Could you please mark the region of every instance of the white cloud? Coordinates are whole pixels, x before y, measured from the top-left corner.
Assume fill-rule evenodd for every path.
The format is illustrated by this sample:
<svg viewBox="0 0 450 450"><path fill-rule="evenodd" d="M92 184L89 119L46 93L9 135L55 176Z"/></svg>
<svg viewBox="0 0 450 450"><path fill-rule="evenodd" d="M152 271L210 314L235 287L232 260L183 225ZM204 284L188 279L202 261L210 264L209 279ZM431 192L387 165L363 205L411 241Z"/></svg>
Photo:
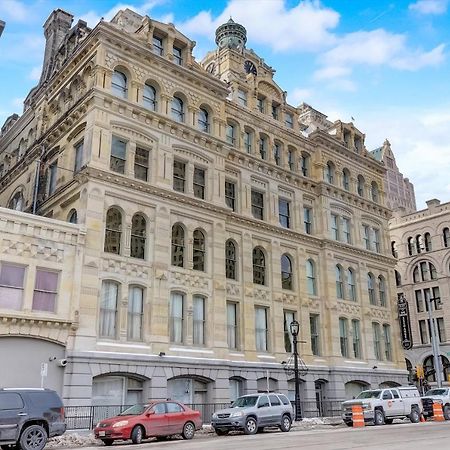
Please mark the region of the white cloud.
<svg viewBox="0 0 450 450"><path fill-rule="evenodd" d="M409 5L409 9L420 14L429 15L437 15L444 14L447 10L448 0L418 0L418 1Z"/></svg>
<svg viewBox="0 0 450 450"><path fill-rule="evenodd" d="M0 17L4 20L9 20L13 21L22 22L28 20L29 12L27 6L23 3L17 0L0 0Z"/></svg>
<svg viewBox="0 0 450 450"><path fill-rule="evenodd" d="M42 69L42 65L40 65L32 68L29 74L28 78L31 80L35 81L39 81L41 75Z"/></svg>
<svg viewBox="0 0 450 450"><path fill-rule="evenodd" d="M320 80L331 79L339 77L344 77L350 75L351 71L350 67L346 67L335 65L331 65L318 70L315 72L314 77L316 80Z"/></svg>
<svg viewBox="0 0 450 450"><path fill-rule="evenodd" d="M298 105L305 101L313 96L313 92L314 93L312 89L300 88L296 88L292 90L292 91L288 93L288 97L287 102L292 105Z"/></svg>

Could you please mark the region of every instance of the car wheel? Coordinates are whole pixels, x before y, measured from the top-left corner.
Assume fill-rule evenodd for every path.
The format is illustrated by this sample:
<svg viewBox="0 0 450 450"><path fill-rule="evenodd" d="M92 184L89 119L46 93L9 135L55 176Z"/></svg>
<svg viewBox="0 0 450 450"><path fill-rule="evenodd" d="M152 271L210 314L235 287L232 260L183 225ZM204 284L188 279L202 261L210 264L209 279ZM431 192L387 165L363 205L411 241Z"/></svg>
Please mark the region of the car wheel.
<svg viewBox="0 0 450 450"><path fill-rule="evenodd" d="M394 419L386 419L385 417L385 424L389 424L388 425L392 424Z"/></svg>
<svg viewBox="0 0 450 450"><path fill-rule="evenodd" d="M228 435L229 431L230 430L222 429L215 429L216 434L219 436L221 436Z"/></svg>
<svg viewBox="0 0 450 450"><path fill-rule="evenodd" d="M38 425L31 425L24 430L21 435L19 443L20 443L20 447L24 450L42 450L46 444L47 440L47 432L42 426Z"/></svg>
<svg viewBox="0 0 450 450"><path fill-rule="evenodd" d="M443 409L443 413L445 420L450 420L450 405L446 404L448 405L445 405Z"/></svg>
<svg viewBox="0 0 450 450"><path fill-rule="evenodd" d="M292 422L289 416L287 415L283 415L281 422L280 429L284 432L288 432L290 431Z"/></svg>
<svg viewBox="0 0 450 450"><path fill-rule="evenodd" d="M351 421L347 421L343 422L349 427L352 427L353 426L353 422Z"/></svg>
<svg viewBox="0 0 450 450"><path fill-rule="evenodd" d="M374 420L374 424L377 426L384 425L385 421L385 417L383 411L378 409L376 411L375 409Z"/></svg>
<svg viewBox="0 0 450 450"><path fill-rule="evenodd" d="M412 423L419 423L420 421L420 415L419 411L415 408L413 408L410 413L409 418Z"/></svg>
<svg viewBox="0 0 450 450"><path fill-rule="evenodd" d="M190 422L186 422L183 428L182 435L183 439L188 440L192 439L194 437L195 431L195 427L194 423Z"/></svg>
<svg viewBox="0 0 450 450"><path fill-rule="evenodd" d="M248 417L250 418L247 418L245 423L244 430L245 434L249 435L254 434L256 434L258 429L256 419L252 417Z"/></svg>
<svg viewBox="0 0 450 450"><path fill-rule="evenodd" d="M102 443L103 442L105 446L111 446L113 443L113 439L102 439Z"/></svg>
<svg viewBox="0 0 450 450"><path fill-rule="evenodd" d="M135 444L140 444L142 441L144 437L143 427L139 426L139 425L134 427L131 433L131 439L134 445Z"/></svg>

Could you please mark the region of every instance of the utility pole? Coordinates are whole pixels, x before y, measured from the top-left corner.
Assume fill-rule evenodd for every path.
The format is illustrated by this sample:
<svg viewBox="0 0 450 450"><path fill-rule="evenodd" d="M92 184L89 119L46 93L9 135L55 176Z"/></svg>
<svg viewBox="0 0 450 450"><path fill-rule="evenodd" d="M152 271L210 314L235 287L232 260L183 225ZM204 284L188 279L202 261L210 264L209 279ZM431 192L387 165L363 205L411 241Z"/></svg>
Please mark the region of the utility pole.
<svg viewBox="0 0 450 450"><path fill-rule="evenodd" d="M436 382L439 388L443 387L442 386L442 373L440 352L439 343L438 332L435 320L432 313L432 301L436 305L438 300L439 302L441 297L437 297L433 298L428 298L427 302L429 322L429 327L431 335L431 340L433 356Z"/></svg>
<svg viewBox="0 0 450 450"><path fill-rule="evenodd" d="M298 350L297 346L298 342L297 339L299 331L299 322L295 320L290 323L290 331L292 335L293 339L293 344L294 366L295 388L295 421L302 421L302 416L300 399L299 384L300 380L299 379L298 354Z"/></svg>

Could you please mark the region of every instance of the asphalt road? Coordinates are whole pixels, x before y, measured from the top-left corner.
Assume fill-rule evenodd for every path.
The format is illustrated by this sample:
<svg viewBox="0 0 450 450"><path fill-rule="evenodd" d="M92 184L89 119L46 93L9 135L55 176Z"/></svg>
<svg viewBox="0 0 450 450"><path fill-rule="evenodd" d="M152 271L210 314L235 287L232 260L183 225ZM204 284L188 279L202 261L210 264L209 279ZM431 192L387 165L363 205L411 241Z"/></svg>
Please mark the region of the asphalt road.
<svg viewBox="0 0 450 450"><path fill-rule="evenodd" d="M377 427L369 426L361 429L328 427L324 429L313 429L306 431L292 431L288 433L276 432L270 432L249 436L241 434L219 437L212 434L198 434L191 441L175 440L164 442L149 441L137 446L126 444L114 444L111 450L211 450L237 450L246 449L269 450L281 449L286 450L293 449L300 450L339 450L356 449L399 450L450 449L450 421L439 423L428 422L416 424L402 423ZM84 450L98 450L103 447L84 447Z"/></svg>

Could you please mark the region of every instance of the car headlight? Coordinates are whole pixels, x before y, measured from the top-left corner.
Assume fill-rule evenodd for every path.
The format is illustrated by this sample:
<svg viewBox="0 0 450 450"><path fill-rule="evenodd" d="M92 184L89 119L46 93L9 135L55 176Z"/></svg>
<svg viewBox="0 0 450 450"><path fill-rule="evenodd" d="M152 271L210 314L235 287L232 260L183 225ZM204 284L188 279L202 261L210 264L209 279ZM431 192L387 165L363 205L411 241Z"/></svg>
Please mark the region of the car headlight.
<svg viewBox="0 0 450 450"><path fill-rule="evenodd" d="M230 414L230 417L240 417L244 415L245 414L241 411L237 411L239 412L234 412Z"/></svg>
<svg viewBox="0 0 450 450"><path fill-rule="evenodd" d="M364 404L363 407L363 409L370 410L372 409L372 406L369 402L368 404Z"/></svg>
<svg viewBox="0 0 450 450"><path fill-rule="evenodd" d="M119 427L124 426L129 424L128 420L124 420L117 422L112 425L112 427Z"/></svg>
<svg viewBox="0 0 450 450"><path fill-rule="evenodd" d="M96 428L100 427L101 422L98 422L95 427Z"/></svg>
<svg viewBox="0 0 450 450"><path fill-rule="evenodd" d="M218 417L216 413L213 413L212 417L213 419L217 419Z"/></svg>

